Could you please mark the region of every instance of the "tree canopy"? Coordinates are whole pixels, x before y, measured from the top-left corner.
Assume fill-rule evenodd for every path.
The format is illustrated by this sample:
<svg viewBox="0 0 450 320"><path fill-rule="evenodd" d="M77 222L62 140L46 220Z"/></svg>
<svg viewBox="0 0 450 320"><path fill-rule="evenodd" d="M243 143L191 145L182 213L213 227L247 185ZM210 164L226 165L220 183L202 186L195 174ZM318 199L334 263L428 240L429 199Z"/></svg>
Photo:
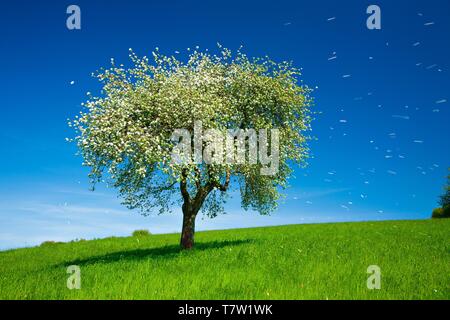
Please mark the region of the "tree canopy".
<svg viewBox="0 0 450 320"><path fill-rule="evenodd" d="M240 192L243 209L254 209L262 214L268 214L276 208L281 188L286 187L288 178L292 173L291 164L304 164L308 154L307 142L311 119L311 89L299 80L300 70L288 62L277 63L268 58L250 58L239 50L235 53L219 45L219 53L213 54L191 50L185 62L173 56L162 55L157 48L152 54L152 62L145 56L140 58L130 49L131 66L117 65L113 59L111 67L101 70L94 75L102 83L102 92L97 96L90 95L88 100L82 105L86 108L68 125L75 127L77 134L75 140L84 159L84 165L91 167L89 175L93 184L102 181L117 188L126 206L146 214L156 211L160 213L169 212L175 204L183 203L183 212L189 211L194 220L199 209L212 218L222 212L227 189L233 184ZM277 129L277 170L271 175L261 175L262 163L247 162L221 163L190 162L178 163L173 160L173 150L176 143L173 138L174 130L181 129L194 130L196 121L201 121L202 130L212 129L225 134L231 129L253 130L255 131ZM259 146L271 150L271 142L261 143L260 139Z"/></svg>

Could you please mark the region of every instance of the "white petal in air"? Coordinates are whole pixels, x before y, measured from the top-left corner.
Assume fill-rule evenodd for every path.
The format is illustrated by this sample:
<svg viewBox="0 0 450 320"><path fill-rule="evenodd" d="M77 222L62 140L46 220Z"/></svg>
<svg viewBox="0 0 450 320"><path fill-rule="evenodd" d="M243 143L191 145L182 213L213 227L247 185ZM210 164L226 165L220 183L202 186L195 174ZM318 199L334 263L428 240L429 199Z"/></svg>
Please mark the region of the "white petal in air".
<svg viewBox="0 0 450 320"><path fill-rule="evenodd" d="M411 119L410 118L409 116L397 115L392 115L393 118L397 118L407 120Z"/></svg>

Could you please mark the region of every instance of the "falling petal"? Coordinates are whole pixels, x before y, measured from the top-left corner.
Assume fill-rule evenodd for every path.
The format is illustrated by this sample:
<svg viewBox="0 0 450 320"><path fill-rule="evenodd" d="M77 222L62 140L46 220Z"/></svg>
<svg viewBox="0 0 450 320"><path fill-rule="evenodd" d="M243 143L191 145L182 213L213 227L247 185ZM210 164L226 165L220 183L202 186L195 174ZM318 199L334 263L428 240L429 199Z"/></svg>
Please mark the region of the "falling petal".
<svg viewBox="0 0 450 320"><path fill-rule="evenodd" d="M410 118L409 116L397 115L392 115L393 118L397 118L407 120L411 119Z"/></svg>

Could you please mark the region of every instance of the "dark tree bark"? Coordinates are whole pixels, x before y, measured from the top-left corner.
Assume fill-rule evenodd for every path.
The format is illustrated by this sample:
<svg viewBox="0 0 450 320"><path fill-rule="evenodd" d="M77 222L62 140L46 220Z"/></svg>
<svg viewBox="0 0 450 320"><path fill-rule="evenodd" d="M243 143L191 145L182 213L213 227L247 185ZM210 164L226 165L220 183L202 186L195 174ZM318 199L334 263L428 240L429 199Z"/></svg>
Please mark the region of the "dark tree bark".
<svg viewBox="0 0 450 320"><path fill-rule="evenodd" d="M197 192L194 198L191 198L187 188L186 175L186 171L183 169L180 185L180 189L183 199L182 211L183 213L183 222L180 243L181 249L191 249L194 245L195 223L195 219L206 198L211 191L216 188L224 192L227 190L230 178L230 172L227 171L224 185L217 182L209 182L203 186L201 185L200 181L197 181Z"/></svg>
<svg viewBox="0 0 450 320"><path fill-rule="evenodd" d="M183 221L180 245L183 249L191 249L194 245L195 223L195 221L197 213L192 210L192 208L186 208L190 206L187 206L183 205Z"/></svg>
<svg viewBox="0 0 450 320"><path fill-rule="evenodd" d="M195 220L198 213L205 199L212 189L213 188L202 188L198 190L195 198L191 199L188 196L185 200L182 207L183 215L183 223L180 244L183 249L191 249L194 244L195 224Z"/></svg>

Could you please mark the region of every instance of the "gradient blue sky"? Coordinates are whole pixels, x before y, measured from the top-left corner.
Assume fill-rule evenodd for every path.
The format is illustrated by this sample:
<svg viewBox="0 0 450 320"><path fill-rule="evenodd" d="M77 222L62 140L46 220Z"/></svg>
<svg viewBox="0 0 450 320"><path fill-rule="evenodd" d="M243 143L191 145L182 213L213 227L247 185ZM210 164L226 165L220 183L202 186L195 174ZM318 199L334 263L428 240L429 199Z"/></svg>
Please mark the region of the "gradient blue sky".
<svg viewBox="0 0 450 320"><path fill-rule="evenodd" d="M102 187L94 192L88 191L87 169L82 167L74 145L65 142L65 138L74 136L65 122L79 111L88 91L98 92L99 86L89 73L108 65L111 57L120 63L128 63L128 48L133 48L138 55L147 55L157 46L162 53L172 54L178 50L182 59L188 47L216 48L216 41L234 50L240 46L251 56L269 55L276 60L291 60L304 71L303 80L315 88L315 111L322 112L313 123L313 132L318 140L310 144L313 156L306 169L298 169L286 197L275 214L267 218L241 211L238 198L234 197L227 206L227 215L212 220L199 218L198 229L205 229L313 222L428 218L436 205L450 165L449 130L450 77L449 73L450 41L450 2L445 0L413 1L203 1L86 1L11 1L2 3L0 22L1 153L0 162L0 249L34 245L46 240L66 240L128 234L134 229L145 228L153 232L178 232L181 226L180 212L173 215L143 217L121 206L114 191ZM66 28L66 7L71 4L80 5L82 14L82 30L70 31ZM366 29L366 9L369 4L379 4L382 15L382 30Z"/></svg>

